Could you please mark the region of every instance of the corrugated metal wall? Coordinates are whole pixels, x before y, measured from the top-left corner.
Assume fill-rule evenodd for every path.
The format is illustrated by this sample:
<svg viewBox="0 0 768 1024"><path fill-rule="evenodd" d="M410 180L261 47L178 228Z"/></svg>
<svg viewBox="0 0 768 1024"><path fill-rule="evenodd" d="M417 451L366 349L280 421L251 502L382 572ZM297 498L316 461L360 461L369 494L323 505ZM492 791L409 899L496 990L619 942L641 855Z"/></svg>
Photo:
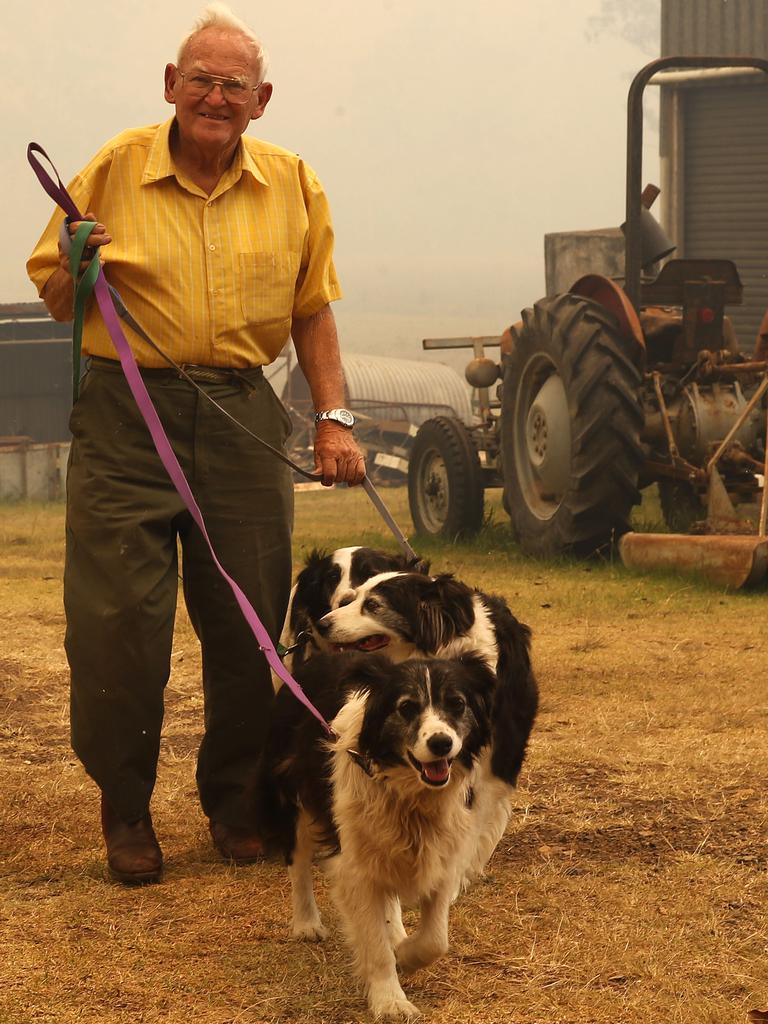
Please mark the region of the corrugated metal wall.
<svg viewBox="0 0 768 1024"><path fill-rule="evenodd" d="M72 400L71 365L71 340L0 341L0 436L26 436L37 442L61 442L69 440L68 423Z"/></svg>
<svg viewBox="0 0 768 1024"><path fill-rule="evenodd" d="M768 0L662 0L661 19L661 55L738 55L768 57Z"/></svg>
<svg viewBox="0 0 768 1024"><path fill-rule="evenodd" d="M751 351L759 324L768 302L768 83L757 78L752 81L712 79L665 87L665 91L675 89L677 95L676 118L662 118L662 154L679 153L673 181L675 225L667 225L678 238L683 256L729 258L736 262L745 290L743 307L729 307L743 351ZM661 0L661 44L663 56L682 55L745 56L768 57L768 0Z"/></svg>
<svg viewBox="0 0 768 1024"><path fill-rule="evenodd" d="M716 257L732 259L737 265L744 287L744 305L728 308L743 350L751 352L763 312L768 306L768 97L767 87L736 85L730 87L710 85L683 91L683 116L685 120L683 215L685 255L689 257Z"/></svg>

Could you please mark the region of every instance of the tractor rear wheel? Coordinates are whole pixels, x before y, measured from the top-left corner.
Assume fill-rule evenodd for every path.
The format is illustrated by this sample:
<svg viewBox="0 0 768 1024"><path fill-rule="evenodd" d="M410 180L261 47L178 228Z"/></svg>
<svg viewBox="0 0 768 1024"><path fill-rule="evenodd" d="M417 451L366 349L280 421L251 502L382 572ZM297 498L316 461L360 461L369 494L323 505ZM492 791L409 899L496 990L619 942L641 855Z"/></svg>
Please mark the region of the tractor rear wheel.
<svg viewBox="0 0 768 1024"><path fill-rule="evenodd" d="M420 426L415 438L409 461L408 474L409 505L414 526L418 535L449 537L468 536L478 532L483 522L484 504L482 472L477 451L469 431L462 421L449 416L439 416L426 421Z"/></svg>
<svg viewBox="0 0 768 1024"><path fill-rule="evenodd" d="M501 441L505 497L514 532L524 552L545 558L566 552L588 557L606 548L628 529L631 507L641 500L637 485L644 454L639 439L643 422L637 344L619 334L614 317L601 304L570 294L544 299L523 312L523 325L513 352L505 360L501 418Z"/></svg>

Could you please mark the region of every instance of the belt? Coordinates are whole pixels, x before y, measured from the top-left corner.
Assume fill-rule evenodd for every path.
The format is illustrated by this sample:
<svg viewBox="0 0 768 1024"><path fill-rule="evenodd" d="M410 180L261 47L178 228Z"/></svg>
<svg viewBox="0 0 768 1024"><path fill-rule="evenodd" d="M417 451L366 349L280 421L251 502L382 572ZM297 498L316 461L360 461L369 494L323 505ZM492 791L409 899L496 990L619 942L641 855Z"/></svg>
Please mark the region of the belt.
<svg viewBox="0 0 768 1024"><path fill-rule="evenodd" d="M263 376L263 368L260 366L241 368L213 367L194 364L179 364L187 376L196 381L214 384L251 383ZM88 368L106 372L123 373L120 361L91 355L88 359ZM139 367L142 377L164 380L184 378L177 370L171 368Z"/></svg>

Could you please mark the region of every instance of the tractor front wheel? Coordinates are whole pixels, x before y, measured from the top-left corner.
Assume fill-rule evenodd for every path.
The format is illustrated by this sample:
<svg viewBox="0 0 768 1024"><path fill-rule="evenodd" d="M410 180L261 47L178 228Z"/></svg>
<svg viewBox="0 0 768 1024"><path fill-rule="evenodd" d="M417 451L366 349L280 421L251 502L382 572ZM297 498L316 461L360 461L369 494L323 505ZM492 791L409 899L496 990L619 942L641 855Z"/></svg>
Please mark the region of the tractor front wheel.
<svg viewBox="0 0 768 1024"><path fill-rule="evenodd" d="M483 522L484 502L482 472L477 451L469 431L462 421L452 417L440 416L426 421L420 426L415 438L409 461L408 474L409 505L416 534L452 538L477 534Z"/></svg>

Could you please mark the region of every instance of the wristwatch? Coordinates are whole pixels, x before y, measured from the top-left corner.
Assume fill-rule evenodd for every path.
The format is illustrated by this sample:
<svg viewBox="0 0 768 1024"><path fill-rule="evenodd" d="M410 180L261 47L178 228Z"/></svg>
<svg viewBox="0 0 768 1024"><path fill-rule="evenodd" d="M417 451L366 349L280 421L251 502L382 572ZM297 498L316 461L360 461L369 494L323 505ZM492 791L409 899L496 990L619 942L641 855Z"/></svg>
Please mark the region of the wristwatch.
<svg viewBox="0 0 768 1024"><path fill-rule="evenodd" d="M350 429L355 425L355 417L350 411L344 408L336 408L334 409L326 410L315 413L315 423L316 425L323 421L331 421Z"/></svg>

